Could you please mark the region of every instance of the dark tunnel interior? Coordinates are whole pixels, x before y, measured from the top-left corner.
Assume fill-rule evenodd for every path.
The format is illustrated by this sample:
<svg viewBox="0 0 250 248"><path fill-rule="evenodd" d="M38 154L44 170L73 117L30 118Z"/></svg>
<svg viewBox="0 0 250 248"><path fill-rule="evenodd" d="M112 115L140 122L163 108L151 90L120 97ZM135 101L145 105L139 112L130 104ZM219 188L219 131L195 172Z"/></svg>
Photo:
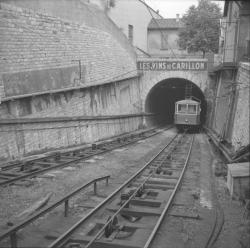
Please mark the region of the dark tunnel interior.
<svg viewBox="0 0 250 248"><path fill-rule="evenodd" d="M202 125L205 121L206 113L206 103L204 95L200 88L196 85L190 81L180 78L170 78L160 82L152 88L148 95L146 99L145 111L148 113L152 113L156 114L156 115L151 124L154 125L164 125L173 123L174 119L175 102L181 100L185 99L185 90L188 84L192 89L191 95L201 101L201 111L200 116Z"/></svg>

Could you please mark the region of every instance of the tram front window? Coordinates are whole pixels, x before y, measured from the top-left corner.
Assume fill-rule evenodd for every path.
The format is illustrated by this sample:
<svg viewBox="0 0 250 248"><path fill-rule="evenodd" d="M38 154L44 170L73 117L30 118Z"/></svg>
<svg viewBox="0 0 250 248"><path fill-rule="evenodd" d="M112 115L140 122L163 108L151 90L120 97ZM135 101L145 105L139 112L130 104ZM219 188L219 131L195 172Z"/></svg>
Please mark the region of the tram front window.
<svg viewBox="0 0 250 248"><path fill-rule="evenodd" d="M178 112L181 113L186 113L187 108L186 104L179 104L178 107Z"/></svg>
<svg viewBox="0 0 250 248"><path fill-rule="evenodd" d="M195 114L196 112L196 105L188 105L188 113Z"/></svg>

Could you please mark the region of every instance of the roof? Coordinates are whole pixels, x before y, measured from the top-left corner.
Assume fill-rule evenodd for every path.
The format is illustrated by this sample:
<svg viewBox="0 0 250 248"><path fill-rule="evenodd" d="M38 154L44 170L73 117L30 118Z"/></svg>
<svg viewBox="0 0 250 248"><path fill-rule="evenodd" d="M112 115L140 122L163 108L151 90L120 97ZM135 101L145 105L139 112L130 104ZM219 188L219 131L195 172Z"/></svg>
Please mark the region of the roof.
<svg viewBox="0 0 250 248"><path fill-rule="evenodd" d="M155 10L151 7L145 2L141 0L138 1L142 3L146 6L146 7L152 10L155 14L159 15L160 18L164 18L158 13L159 12Z"/></svg>
<svg viewBox="0 0 250 248"><path fill-rule="evenodd" d="M199 102L189 99L184 99L186 100L181 100L176 102L176 103L181 104L199 104Z"/></svg>
<svg viewBox="0 0 250 248"><path fill-rule="evenodd" d="M179 22L177 18L155 19L154 19L152 18L148 26L148 29L178 29L183 27L184 25L180 19L179 18Z"/></svg>
<svg viewBox="0 0 250 248"><path fill-rule="evenodd" d="M142 49L136 46L137 47L135 47L138 52L142 54L148 56L146 57L151 57L151 55Z"/></svg>

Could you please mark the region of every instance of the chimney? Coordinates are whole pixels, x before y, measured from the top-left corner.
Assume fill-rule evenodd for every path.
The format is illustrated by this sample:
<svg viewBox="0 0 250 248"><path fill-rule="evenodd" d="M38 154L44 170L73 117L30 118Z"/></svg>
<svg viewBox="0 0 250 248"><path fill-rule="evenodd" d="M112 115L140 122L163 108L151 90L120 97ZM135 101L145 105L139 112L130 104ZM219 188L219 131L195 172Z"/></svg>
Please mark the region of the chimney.
<svg viewBox="0 0 250 248"><path fill-rule="evenodd" d="M179 22L180 16L179 14L176 14L176 22Z"/></svg>

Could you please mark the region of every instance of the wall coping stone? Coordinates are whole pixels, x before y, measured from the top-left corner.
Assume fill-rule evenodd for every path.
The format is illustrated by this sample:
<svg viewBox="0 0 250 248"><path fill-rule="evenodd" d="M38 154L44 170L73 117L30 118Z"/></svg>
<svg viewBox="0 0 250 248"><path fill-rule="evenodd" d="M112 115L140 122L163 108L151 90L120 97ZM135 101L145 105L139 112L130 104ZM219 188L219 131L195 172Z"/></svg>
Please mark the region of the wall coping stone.
<svg viewBox="0 0 250 248"><path fill-rule="evenodd" d="M54 117L34 118L26 118L6 119L0 119L0 125L11 124L23 124L36 123L55 122L63 122L78 121L85 120L92 121L99 120L116 119L120 119L137 117L146 116L151 116L156 114L150 113L140 112L142 113L135 114L115 115L109 115L89 116L76 116Z"/></svg>
<svg viewBox="0 0 250 248"><path fill-rule="evenodd" d="M57 93L70 91L75 90L84 89L94 87L96 87L122 81L140 77L140 75L137 71L136 74L129 77L115 80L113 81L102 82L94 84L88 84L75 87L71 87L59 89L46 91L38 92L33 93L29 94L20 95L8 97L4 97L0 98L0 103L3 102L15 100L30 97L39 96L49 94L53 94ZM116 77L118 77L117 75Z"/></svg>

